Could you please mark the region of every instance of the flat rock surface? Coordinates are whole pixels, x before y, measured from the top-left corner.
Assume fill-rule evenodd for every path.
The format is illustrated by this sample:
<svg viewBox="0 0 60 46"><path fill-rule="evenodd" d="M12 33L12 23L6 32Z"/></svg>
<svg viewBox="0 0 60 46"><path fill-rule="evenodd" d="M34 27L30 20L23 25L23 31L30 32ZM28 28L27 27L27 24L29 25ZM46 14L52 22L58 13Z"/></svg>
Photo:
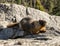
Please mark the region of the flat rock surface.
<svg viewBox="0 0 60 46"><path fill-rule="evenodd" d="M24 38L12 39L4 40L0 40L0 46L60 46L60 37L53 37L55 38L51 38L48 40L37 40L33 38L29 38L28 40L28 38Z"/></svg>

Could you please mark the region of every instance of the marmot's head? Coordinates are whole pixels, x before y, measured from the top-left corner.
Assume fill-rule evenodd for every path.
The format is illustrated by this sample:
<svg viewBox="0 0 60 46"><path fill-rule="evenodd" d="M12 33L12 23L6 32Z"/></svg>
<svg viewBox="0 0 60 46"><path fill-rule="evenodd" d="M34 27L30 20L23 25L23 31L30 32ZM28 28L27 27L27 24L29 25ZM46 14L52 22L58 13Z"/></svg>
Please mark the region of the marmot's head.
<svg viewBox="0 0 60 46"><path fill-rule="evenodd" d="M40 26L39 21L34 21L31 23L33 27L39 27Z"/></svg>
<svg viewBox="0 0 60 46"><path fill-rule="evenodd" d="M39 20L39 24L42 26L45 26L46 25L46 21L44 20Z"/></svg>
<svg viewBox="0 0 60 46"><path fill-rule="evenodd" d="M46 24L46 21L44 20L39 20L39 24L41 25L40 32L41 33L45 33L46 31L46 26L45 28Z"/></svg>

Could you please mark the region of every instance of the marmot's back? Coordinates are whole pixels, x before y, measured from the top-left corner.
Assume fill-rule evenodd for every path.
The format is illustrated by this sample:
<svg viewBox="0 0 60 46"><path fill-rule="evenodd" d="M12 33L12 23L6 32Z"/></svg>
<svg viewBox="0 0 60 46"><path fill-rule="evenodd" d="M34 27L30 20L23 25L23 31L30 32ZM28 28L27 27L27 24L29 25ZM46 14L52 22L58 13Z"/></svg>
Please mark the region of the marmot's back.
<svg viewBox="0 0 60 46"><path fill-rule="evenodd" d="M30 31L32 27L31 22L32 24L32 18L28 17L24 18L20 21L22 29L26 32L30 32Z"/></svg>

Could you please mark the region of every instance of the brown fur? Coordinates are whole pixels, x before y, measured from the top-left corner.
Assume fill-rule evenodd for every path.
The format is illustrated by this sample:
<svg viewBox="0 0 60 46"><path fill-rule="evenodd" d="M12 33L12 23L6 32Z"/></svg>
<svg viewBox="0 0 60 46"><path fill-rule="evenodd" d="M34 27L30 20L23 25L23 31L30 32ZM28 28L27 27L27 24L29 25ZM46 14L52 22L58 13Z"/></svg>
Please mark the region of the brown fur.
<svg viewBox="0 0 60 46"><path fill-rule="evenodd" d="M43 20L39 20L39 21L33 21L33 22L31 22L32 19L31 18L24 18L21 20L21 25L23 30L29 34L29 33L32 33L32 34L38 34L39 32L46 32L46 28L45 25L46 25L46 21ZM28 33L28 32L30 32Z"/></svg>
<svg viewBox="0 0 60 46"><path fill-rule="evenodd" d="M45 28L46 22L47 21L41 20L37 21L33 21L32 24L33 25L32 32L34 34L42 33L46 32L46 26Z"/></svg>
<svg viewBox="0 0 60 46"><path fill-rule="evenodd" d="M9 28L14 27L20 25L17 23L13 23L8 25L7 24L7 28Z"/></svg>
<svg viewBox="0 0 60 46"><path fill-rule="evenodd" d="M32 21L31 22L32 19L28 17L24 18L20 21L21 26L25 33L26 34L28 34L32 32L30 31L32 27L31 23Z"/></svg>
<svg viewBox="0 0 60 46"><path fill-rule="evenodd" d="M44 20L39 20L39 24L41 25L40 32L42 33L46 32L46 21Z"/></svg>

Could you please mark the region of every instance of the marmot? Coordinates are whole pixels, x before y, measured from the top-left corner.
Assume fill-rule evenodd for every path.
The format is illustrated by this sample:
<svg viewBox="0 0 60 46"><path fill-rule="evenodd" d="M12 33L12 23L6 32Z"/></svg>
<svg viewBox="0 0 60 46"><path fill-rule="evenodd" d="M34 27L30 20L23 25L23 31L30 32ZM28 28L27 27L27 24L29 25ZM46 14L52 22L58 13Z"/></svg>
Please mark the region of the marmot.
<svg viewBox="0 0 60 46"><path fill-rule="evenodd" d="M46 32L46 26L45 28L46 24L46 21L44 20L40 20L36 21L35 19L35 22L32 18L28 17L23 18L19 23L14 23L7 26L8 27L13 27L18 25L21 24L21 26L22 30L26 33L24 34L35 34L42 33Z"/></svg>
<svg viewBox="0 0 60 46"><path fill-rule="evenodd" d="M33 20L29 17L25 17L27 18L24 18L20 21L22 28L27 34L31 33L32 34L38 34L39 32L43 32L41 33L46 32L46 26L45 28L46 23L47 22L43 20L35 21L31 21Z"/></svg>

